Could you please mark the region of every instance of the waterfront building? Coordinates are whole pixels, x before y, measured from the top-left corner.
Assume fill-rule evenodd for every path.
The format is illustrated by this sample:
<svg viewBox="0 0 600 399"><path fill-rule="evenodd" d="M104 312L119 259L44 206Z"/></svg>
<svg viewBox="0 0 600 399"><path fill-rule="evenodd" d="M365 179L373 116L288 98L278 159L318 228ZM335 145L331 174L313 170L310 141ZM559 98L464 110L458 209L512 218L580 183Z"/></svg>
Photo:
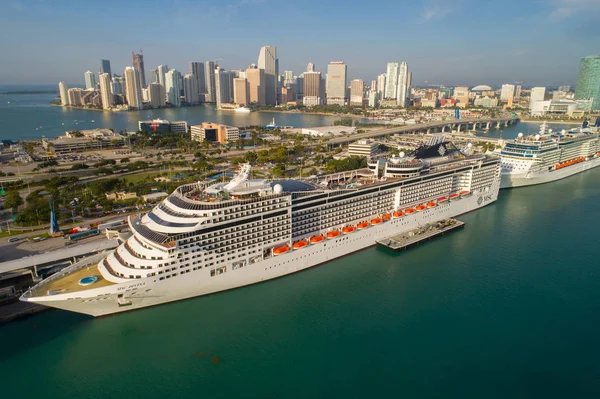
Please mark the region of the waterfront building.
<svg viewBox="0 0 600 399"><path fill-rule="evenodd" d="M364 81L361 79L355 79L351 81L350 88L350 105L358 105L363 106L364 88Z"/></svg>
<svg viewBox="0 0 600 399"><path fill-rule="evenodd" d="M462 108L463 107L467 107L469 104L469 100L470 92L468 87L464 86L458 86L454 88L453 95L454 98L457 102L457 106Z"/></svg>
<svg viewBox="0 0 600 399"><path fill-rule="evenodd" d="M349 144L348 148L348 152L350 156L357 156L370 158L376 155L379 151L379 144L373 141L369 140L360 140L356 142Z"/></svg>
<svg viewBox="0 0 600 399"><path fill-rule="evenodd" d="M397 100L397 104L401 107L406 108L408 104L409 94L409 76L408 67L406 62L402 62L400 65L398 77Z"/></svg>
<svg viewBox="0 0 600 399"><path fill-rule="evenodd" d="M534 104L539 101L543 101L545 96L545 87L535 87L531 89L530 99L530 103L529 108L531 112L534 108Z"/></svg>
<svg viewBox="0 0 600 399"><path fill-rule="evenodd" d="M202 98L206 92L206 83L205 66L203 62L189 62L189 73L193 75L196 79L198 88L199 98Z"/></svg>
<svg viewBox="0 0 600 399"><path fill-rule="evenodd" d="M191 138L192 141L202 141L217 142L221 144L238 141L239 137L239 129L236 127L213 123L205 122L200 125L194 125L190 126Z"/></svg>
<svg viewBox="0 0 600 399"><path fill-rule="evenodd" d="M386 81L385 91L384 96L385 99L392 99L396 100L397 94L398 83L399 65L400 64L392 62L387 64Z"/></svg>
<svg viewBox="0 0 600 399"><path fill-rule="evenodd" d="M511 84L503 84L501 88L500 100L503 101L507 102L512 101L514 96L515 90L515 86Z"/></svg>
<svg viewBox="0 0 600 399"><path fill-rule="evenodd" d="M197 76L190 74L186 74L183 78L184 97L187 104L199 104L200 102L199 88Z"/></svg>
<svg viewBox="0 0 600 399"><path fill-rule="evenodd" d="M491 98L487 96L482 96L484 97L479 97L474 100L474 106L486 108L491 108L496 107L498 106L498 102L497 98Z"/></svg>
<svg viewBox="0 0 600 399"><path fill-rule="evenodd" d="M148 99L150 104L152 108L157 108L164 107L166 104L165 97L166 99L166 92L164 87L160 83L155 82L148 84Z"/></svg>
<svg viewBox="0 0 600 399"><path fill-rule="evenodd" d="M296 84L288 84L285 86L281 87L281 104L289 104L291 103L296 104L297 100L296 88Z"/></svg>
<svg viewBox="0 0 600 399"><path fill-rule="evenodd" d="M321 85L321 72L305 72L303 75L303 104L306 106L310 106L321 105L322 94Z"/></svg>
<svg viewBox="0 0 600 399"><path fill-rule="evenodd" d="M137 72L137 77L139 80L140 92L141 88L145 88L146 86L145 72L144 65L143 54L140 50L140 53L138 54L132 52L133 66L133 67L138 73Z"/></svg>
<svg viewBox="0 0 600 399"><path fill-rule="evenodd" d="M143 121L138 121L138 130L144 132L171 133L186 133L188 130L188 125L186 121L177 121L171 122L167 120L159 119L155 119L151 120Z"/></svg>
<svg viewBox="0 0 600 399"><path fill-rule="evenodd" d="M368 101L368 106L372 108L374 108L378 106L379 104L379 92L375 91L371 91L369 92Z"/></svg>
<svg viewBox="0 0 600 399"><path fill-rule="evenodd" d="M250 104L249 97L249 84L246 78L234 78L233 81L234 103L239 106L246 106Z"/></svg>
<svg viewBox="0 0 600 399"><path fill-rule="evenodd" d="M134 68L129 66L125 68L124 73L126 87L125 90L126 97L129 107L136 109L142 109L142 97L141 92L140 81L137 70Z"/></svg>
<svg viewBox="0 0 600 399"><path fill-rule="evenodd" d="M377 78L377 91L378 97L379 99L383 99L385 92L387 80L387 76L384 72L384 74L380 74Z"/></svg>
<svg viewBox="0 0 600 399"><path fill-rule="evenodd" d="M101 59L100 74L106 73L109 75L109 79L113 78L112 77L112 74L111 69L110 60Z"/></svg>
<svg viewBox="0 0 600 399"><path fill-rule="evenodd" d="M159 65L157 68L158 81L164 88L166 87L165 78L166 73L170 70L169 69L168 65Z"/></svg>
<svg viewBox="0 0 600 399"><path fill-rule="evenodd" d="M82 100L83 89L79 88L71 88L67 90L69 104L73 106L79 106L83 105Z"/></svg>
<svg viewBox="0 0 600 399"><path fill-rule="evenodd" d="M265 79L264 70L254 67L249 67L246 71L246 76L248 83L249 99L250 103L254 103L258 105L266 105L265 95L266 97L265 84Z"/></svg>
<svg viewBox="0 0 600 399"><path fill-rule="evenodd" d="M114 106L114 102L112 90L110 76L108 73L102 73L99 77L100 85L100 89L102 105L104 109L110 109Z"/></svg>
<svg viewBox="0 0 600 399"><path fill-rule="evenodd" d="M515 89L514 98L516 101L518 103L521 97L522 88L522 84L518 82L515 85Z"/></svg>
<svg viewBox="0 0 600 399"><path fill-rule="evenodd" d="M216 102L215 79L215 63L212 61L205 61L205 88L206 86L205 94L206 92L205 99L206 102Z"/></svg>
<svg viewBox="0 0 600 399"><path fill-rule="evenodd" d="M338 105L343 106L346 104L347 72L347 66L342 62L330 62L328 65L326 82L326 94L327 98L326 100L328 105Z"/></svg>
<svg viewBox="0 0 600 399"><path fill-rule="evenodd" d="M121 147L125 145L125 141L124 136L113 132L109 129L93 129L91 130L83 130L67 131L64 136L60 136L55 139L42 138L42 145L46 151L59 155L74 152L94 150L110 148Z"/></svg>
<svg viewBox="0 0 600 399"><path fill-rule="evenodd" d="M233 74L229 71L225 71L224 69L217 66L214 71L215 77L215 89L216 97L215 101L217 108L220 108L222 104L231 103L233 98Z"/></svg>
<svg viewBox="0 0 600 399"><path fill-rule="evenodd" d="M156 67L155 69L151 69L150 74L150 82L148 83L159 83L158 70Z"/></svg>
<svg viewBox="0 0 600 399"><path fill-rule="evenodd" d="M592 105L591 107L592 111L600 110L600 55L595 55L591 56L588 56L581 58L580 65L575 91L575 99L592 99Z"/></svg>
<svg viewBox="0 0 600 399"><path fill-rule="evenodd" d="M181 99L180 72L175 69L171 69L166 73L165 78L165 89L167 100L167 102L176 107L179 107L181 104Z"/></svg>
<svg viewBox="0 0 600 399"><path fill-rule="evenodd" d="M61 100L61 105L69 105L68 86L66 83L61 81L58 85L59 89L59 92Z"/></svg>
<svg viewBox="0 0 600 399"><path fill-rule="evenodd" d="M124 95L125 93L125 86L126 88L125 77L114 74L113 77L111 85L113 96L116 95Z"/></svg>
<svg viewBox="0 0 600 399"><path fill-rule="evenodd" d="M276 46L263 46L260 50L257 65L258 68L264 70L265 78L265 100L267 105L276 105L277 93L277 85L276 78L279 74L279 69Z"/></svg>
<svg viewBox="0 0 600 399"><path fill-rule="evenodd" d="M346 134L352 134L356 133L356 126L321 126L319 127L302 128L301 133L308 136L317 137L327 137L342 136Z"/></svg>
<svg viewBox="0 0 600 399"><path fill-rule="evenodd" d="M96 87L96 78L94 73L89 70L84 73L86 89L95 89Z"/></svg>

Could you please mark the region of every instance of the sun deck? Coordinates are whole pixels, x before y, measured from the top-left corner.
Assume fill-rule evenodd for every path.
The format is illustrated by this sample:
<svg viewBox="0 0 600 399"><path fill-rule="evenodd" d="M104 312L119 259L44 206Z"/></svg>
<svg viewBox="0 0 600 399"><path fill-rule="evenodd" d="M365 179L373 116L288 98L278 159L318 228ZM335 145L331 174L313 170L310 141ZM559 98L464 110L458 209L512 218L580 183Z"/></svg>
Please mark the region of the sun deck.
<svg viewBox="0 0 600 399"><path fill-rule="evenodd" d="M65 275L39 285L30 290L31 297L64 294L87 290L90 289L104 287L115 284L103 278L98 268L98 264L94 264L92 265L86 266ZM80 280L86 277L97 277L97 280L91 284L85 285L80 284Z"/></svg>

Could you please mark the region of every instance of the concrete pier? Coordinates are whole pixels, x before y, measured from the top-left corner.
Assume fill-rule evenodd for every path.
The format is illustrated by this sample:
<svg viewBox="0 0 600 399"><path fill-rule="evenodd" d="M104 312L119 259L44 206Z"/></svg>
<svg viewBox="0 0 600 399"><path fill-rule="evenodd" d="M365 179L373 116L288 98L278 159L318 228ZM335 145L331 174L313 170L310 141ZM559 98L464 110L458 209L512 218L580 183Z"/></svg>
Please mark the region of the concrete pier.
<svg viewBox="0 0 600 399"><path fill-rule="evenodd" d="M398 235L392 236L381 240L375 241L379 244L389 248L395 251L403 250L420 243L434 238L453 230L463 228L465 223L455 219L445 219L437 222L431 223L426 225Z"/></svg>

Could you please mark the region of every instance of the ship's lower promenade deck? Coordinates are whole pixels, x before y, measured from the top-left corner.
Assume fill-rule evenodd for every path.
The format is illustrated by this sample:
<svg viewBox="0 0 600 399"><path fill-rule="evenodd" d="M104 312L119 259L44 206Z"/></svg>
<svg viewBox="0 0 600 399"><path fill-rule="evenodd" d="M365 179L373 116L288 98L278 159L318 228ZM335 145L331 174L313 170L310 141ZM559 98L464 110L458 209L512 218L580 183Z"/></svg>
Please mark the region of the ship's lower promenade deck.
<svg viewBox="0 0 600 399"><path fill-rule="evenodd" d="M109 281L104 278L98 269L98 264L94 264L77 270L62 277L52 280L33 288L30 293L31 293L30 297L48 296L50 291L56 294L64 294L82 291L94 288L99 288L112 285L115 283ZM96 281L88 285L82 285L79 283L82 278L91 277L97 277Z"/></svg>

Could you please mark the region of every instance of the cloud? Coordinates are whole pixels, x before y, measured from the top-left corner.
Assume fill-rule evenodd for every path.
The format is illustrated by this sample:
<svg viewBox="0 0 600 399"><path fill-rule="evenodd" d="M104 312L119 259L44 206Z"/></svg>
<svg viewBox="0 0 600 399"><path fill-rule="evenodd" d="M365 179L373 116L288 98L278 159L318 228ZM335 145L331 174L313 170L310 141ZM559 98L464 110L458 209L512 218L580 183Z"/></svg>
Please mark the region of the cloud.
<svg viewBox="0 0 600 399"><path fill-rule="evenodd" d="M548 15L548 19L554 22L566 20L567 19L578 14L585 13L598 13L600 16L600 1L596 0L551 0L552 9Z"/></svg>
<svg viewBox="0 0 600 399"><path fill-rule="evenodd" d="M512 55L515 56L520 56L526 54L528 51L524 49L516 49L518 50L513 50Z"/></svg>
<svg viewBox="0 0 600 399"><path fill-rule="evenodd" d="M424 21L428 21L434 19L439 19L450 13L452 10L448 8L441 7L437 5L433 5L424 10L422 17Z"/></svg>

